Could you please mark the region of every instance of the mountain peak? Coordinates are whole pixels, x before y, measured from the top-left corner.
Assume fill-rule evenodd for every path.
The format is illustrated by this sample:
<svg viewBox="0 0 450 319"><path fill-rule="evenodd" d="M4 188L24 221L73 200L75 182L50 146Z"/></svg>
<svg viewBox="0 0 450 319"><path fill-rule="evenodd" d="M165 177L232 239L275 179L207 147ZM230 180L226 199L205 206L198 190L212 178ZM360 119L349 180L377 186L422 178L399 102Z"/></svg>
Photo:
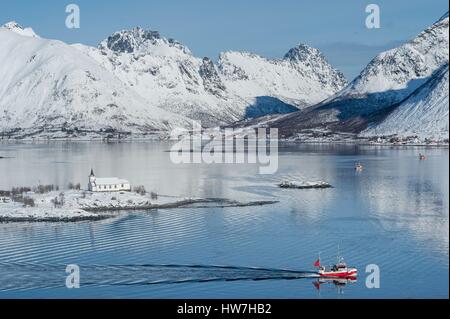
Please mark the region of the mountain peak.
<svg viewBox="0 0 450 319"><path fill-rule="evenodd" d="M373 59L354 81L350 85L350 91L356 90L357 94L375 93L396 90L398 94L389 94L386 96L395 96L399 99L403 99L425 81L436 69L449 62L449 54L448 50L449 42L449 22L447 13L432 25L420 33L413 39L396 48L381 53ZM388 100L389 103L393 102Z"/></svg>
<svg viewBox="0 0 450 319"><path fill-rule="evenodd" d="M292 48L285 54L284 58L289 60L296 61L306 61L312 57L314 57L318 58L322 60L325 60L325 58L321 52L317 49L309 46L305 44L302 43Z"/></svg>
<svg viewBox="0 0 450 319"><path fill-rule="evenodd" d="M8 30L18 29L23 30L23 28L20 24L15 21L11 21L6 23L1 27L3 28L10 29Z"/></svg>
<svg viewBox="0 0 450 319"><path fill-rule="evenodd" d="M161 46L165 46L177 48L187 54L190 54L189 49L174 39L169 38L169 39L162 37L158 31L146 30L139 27L136 27L130 30L123 30L114 33L100 44L101 49L107 48L115 52L122 53L133 53L139 51L144 52L149 51L152 47Z"/></svg>
<svg viewBox="0 0 450 319"><path fill-rule="evenodd" d="M24 28L18 23L14 21L9 21L11 22L5 23L2 27L1 25L0 29L6 29L16 33L17 34L24 36L33 37L38 37L32 28Z"/></svg>
<svg viewBox="0 0 450 319"><path fill-rule="evenodd" d="M310 76L316 77L319 82L326 86L331 85L333 86L333 90L337 91L343 88L347 83L344 75L339 71L332 67L320 50L301 43L289 50L284 56L283 60L288 62L301 72L308 72Z"/></svg>

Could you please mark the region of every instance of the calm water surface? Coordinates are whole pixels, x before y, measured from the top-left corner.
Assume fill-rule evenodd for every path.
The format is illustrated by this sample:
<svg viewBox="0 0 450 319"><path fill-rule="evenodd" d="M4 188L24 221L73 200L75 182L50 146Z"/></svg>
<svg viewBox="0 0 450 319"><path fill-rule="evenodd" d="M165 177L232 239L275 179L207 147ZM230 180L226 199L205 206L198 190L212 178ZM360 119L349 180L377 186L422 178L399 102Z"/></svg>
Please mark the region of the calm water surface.
<svg viewBox="0 0 450 319"><path fill-rule="evenodd" d="M165 195L221 197L244 201L257 200L279 200L278 204L263 207L183 209L122 213L115 218L101 221L69 223L16 223L0 224L0 298L59 297L199 298L244 297L281 298L370 298L427 297L449 298L449 149L402 148L334 145L285 145L280 149L279 170L275 175L259 175L257 165L175 165L169 161L168 144L156 142L114 144L88 143L0 144L0 185L0 189L43 183L65 185L70 181L86 184L91 166L98 176L116 176L129 179L132 183ZM309 273L319 251L324 262L334 262L338 244L347 262L360 270L358 281L340 289L332 284L323 284L318 291ZM335 188L322 190L301 190L279 189L274 185L282 179L327 180ZM81 269L81 288L68 290L65 286L66 264L78 264ZM377 264L381 271L381 288L366 289L364 271L367 264ZM354 171L354 162L362 162L366 168L361 174ZM428 161L418 161L418 152L427 153Z"/></svg>

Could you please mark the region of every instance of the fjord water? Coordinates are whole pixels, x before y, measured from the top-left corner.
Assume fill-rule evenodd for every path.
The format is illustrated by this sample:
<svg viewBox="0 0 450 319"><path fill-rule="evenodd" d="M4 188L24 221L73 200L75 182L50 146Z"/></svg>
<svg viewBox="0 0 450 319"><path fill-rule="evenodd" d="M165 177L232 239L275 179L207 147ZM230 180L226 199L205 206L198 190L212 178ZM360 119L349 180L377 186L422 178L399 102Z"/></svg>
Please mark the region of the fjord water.
<svg viewBox="0 0 450 319"><path fill-rule="evenodd" d="M81 182L84 186L92 166L98 176L118 176L163 195L221 197L243 201L262 200L278 200L277 204L259 207L221 208L193 208L149 211L124 212L112 219L71 223L0 223L0 298L59 297L199 298L245 297L283 298L448 298L449 254L449 148L385 147L342 145L286 144L280 147L278 172L273 175L259 175L257 165L207 164L172 164L169 158L169 144L161 142L105 143L79 143L19 144L0 144L0 189L22 186L53 183L63 187L69 182ZM339 289L332 284L323 284L317 291L309 272L320 251L323 263L334 263L338 244L347 262L360 270L358 281ZM275 184L284 179L309 180L326 180L335 188L315 190L278 189ZM67 289L65 267L69 264L80 265L80 289ZM365 267L376 263L380 269L380 289L367 289ZM361 162L366 169L360 173L354 171L355 162ZM419 151L429 156L426 161L418 161Z"/></svg>

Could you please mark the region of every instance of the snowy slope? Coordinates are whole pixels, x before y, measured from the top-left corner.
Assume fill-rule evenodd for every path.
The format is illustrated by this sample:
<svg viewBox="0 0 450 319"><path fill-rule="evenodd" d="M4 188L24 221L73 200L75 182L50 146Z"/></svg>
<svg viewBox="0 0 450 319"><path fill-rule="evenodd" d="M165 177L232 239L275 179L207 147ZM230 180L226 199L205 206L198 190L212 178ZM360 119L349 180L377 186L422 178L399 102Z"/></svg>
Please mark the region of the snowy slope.
<svg viewBox="0 0 450 319"><path fill-rule="evenodd" d="M296 111L298 106L312 105L330 96L339 90L345 82L343 76L329 65L317 50L309 48L302 51L292 50L292 54L279 61L271 61L260 57L256 57L262 67L253 71L242 65L254 65L253 55L242 53L223 53L217 66L208 58L201 59L194 56L188 48L175 40L162 37L158 32L136 28L131 30L124 30L115 33L101 43L98 49L80 46L78 48L93 58L123 81L127 85L152 104L178 114L202 121L202 125L211 126L219 124L228 124L245 118L277 113L284 113ZM234 64L239 64L249 78L236 81L234 70L239 67ZM233 57L243 57L238 63Z"/></svg>
<svg viewBox="0 0 450 319"><path fill-rule="evenodd" d="M232 106L236 102L229 97L224 86L218 77L214 64L209 59L200 59L193 56L189 49L173 39L167 39L160 36L158 32L136 28L132 30L125 30L115 33L101 43L98 49L79 45L76 47L95 60L118 78L128 87L144 99L151 105L179 114L202 121L202 125L217 124L221 122L233 121L240 118L239 110L235 111ZM241 108L245 107L243 101L236 101L241 103Z"/></svg>
<svg viewBox="0 0 450 319"><path fill-rule="evenodd" d="M401 46L382 53L373 59L357 78L323 106L328 108L333 102L339 106L351 99L353 103L345 108L355 108L348 113L359 112L365 112L364 107L370 112L378 110L399 102L415 91L418 87L426 82L433 72L449 61L449 19L447 15L421 33L417 37Z"/></svg>
<svg viewBox="0 0 450 319"><path fill-rule="evenodd" d="M388 117L379 124L372 127L363 132L362 135L367 136L385 136L396 135L404 137L413 136L417 136L420 138L427 138L435 140L444 140L449 138L449 67L448 64L440 68L432 78L398 106Z"/></svg>
<svg viewBox="0 0 450 319"><path fill-rule="evenodd" d="M0 132L20 131L24 134L48 130L71 130L75 129L96 131L113 129L124 131L139 132L157 130L166 130L172 126L187 126L187 119L150 105L141 97L130 90L126 85L88 56L81 54L77 49L62 42L39 38L29 29L22 29L11 22L0 29L0 101Z"/></svg>
<svg viewBox="0 0 450 319"><path fill-rule="evenodd" d="M231 92L245 98L253 98L267 96L276 97L286 103L293 104L300 108L318 103L342 89L347 83L344 76L330 65L319 51L304 44L300 44L288 52L283 59L267 59L258 55L244 52L225 52L220 55L218 65L222 79Z"/></svg>
<svg viewBox="0 0 450 319"><path fill-rule="evenodd" d="M447 14L430 27L421 33L413 40L397 48L379 54L347 88L339 93L338 97L354 97L358 98L361 96L373 95L376 102L375 108L380 108L398 102L409 95L422 84L427 81L428 77L436 70L449 61L449 19Z"/></svg>
<svg viewBox="0 0 450 319"><path fill-rule="evenodd" d="M216 65L208 58L196 58L188 48L175 40L162 37L158 32L137 28L114 33L95 48L80 44L68 45L62 42L40 38L31 28L23 28L13 21L0 28L0 129L0 133L10 135L31 135L46 132L101 132L120 131L142 133L168 130L174 127L186 127L190 125L190 119L201 120L204 127L231 123L247 118L277 113L295 112L300 107L313 104L337 92L345 83L343 76L329 65L319 51L302 45L293 49L281 60L267 60L258 56L260 69L252 70L248 66L254 64L253 55L234 53L244 57L239 63L231 58L231 53L222 54L220 64ZM236 82L229 70L239 64L249 79Z"/></svg>
<svg viewBox="0 0 450 319"><path fill-rule="evenodd" d="M449 19L447 13L433 25L422 32L414 39L397 48L381 53L370 62L360 75L341 91L319 104L302 111L282 117L273 124L281 128L284 134L291 135L303 129L317 128L358 133L365 129L367 125L376 120L395 105L406 98L422 85L428 81L433 72L449 62Z"/></svg>
<svg viewBox="0 0 450 319"><path fill-rule="evenodd" d="M34 37L38 37L38 36L34 31L32 28L24 28L16 22L14 21L12 21L7 23L0 28L5 29L15 32L15 33L23 36Z"/></svg>

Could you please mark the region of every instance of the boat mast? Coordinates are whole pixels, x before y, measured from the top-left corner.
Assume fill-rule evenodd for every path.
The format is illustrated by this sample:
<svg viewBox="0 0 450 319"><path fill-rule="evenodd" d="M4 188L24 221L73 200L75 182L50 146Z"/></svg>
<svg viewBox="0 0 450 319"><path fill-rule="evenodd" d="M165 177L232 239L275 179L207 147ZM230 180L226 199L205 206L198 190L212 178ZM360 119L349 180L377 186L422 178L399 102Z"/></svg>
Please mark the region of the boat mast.
<svg viewBox="0 0 450 319"><path fill-rule="evenodd" d="M341 259L340 252L340 246L338 243L337 254L337 261L338 265L340 263L342 258Z"/></svg>

